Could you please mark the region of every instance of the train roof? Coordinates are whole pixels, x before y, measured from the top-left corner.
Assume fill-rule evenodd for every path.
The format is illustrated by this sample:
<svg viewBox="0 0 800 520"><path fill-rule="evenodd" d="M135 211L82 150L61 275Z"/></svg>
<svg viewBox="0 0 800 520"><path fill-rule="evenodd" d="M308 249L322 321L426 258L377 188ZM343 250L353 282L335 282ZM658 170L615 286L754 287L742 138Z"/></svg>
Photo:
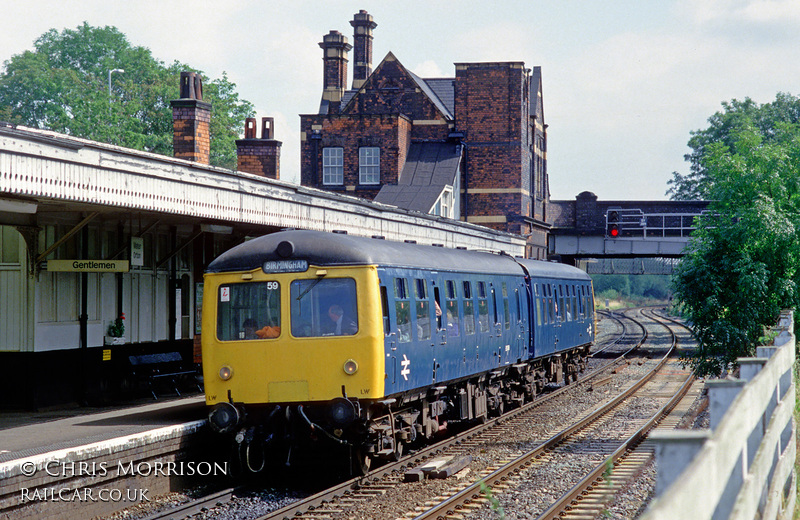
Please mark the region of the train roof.
<svg viewBox="0 0 800 520"><path fill-rule="evenodd" d="M486 272L498 274L521 275L522 271L518 262L522 263L532 276L538 276L581 279L589 277L584 272L569 266L547 262L515 259L506 255L422 245L309 230L293 230L273 233L243 243L225 252L210 263L206 272L248 271L262 267L266 261L297 260L307 260L309 265L328 266L367 265L466 272Z"/></svg>

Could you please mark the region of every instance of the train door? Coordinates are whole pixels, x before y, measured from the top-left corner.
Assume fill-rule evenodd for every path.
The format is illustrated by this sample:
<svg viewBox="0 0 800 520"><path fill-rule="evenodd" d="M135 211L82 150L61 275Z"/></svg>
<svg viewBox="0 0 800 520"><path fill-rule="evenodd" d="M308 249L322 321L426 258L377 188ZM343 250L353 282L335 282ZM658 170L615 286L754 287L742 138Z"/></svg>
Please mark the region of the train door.
<svg viewBox="0 0 800 520"><path fill-rule="evenodd" d="M501 326L502 348L502 355L501 360L503 364L511 364L516 362L520 357L521 341L519 323L518 319L520 307L516 289L512 280L501 282L500 307L498 310L500 314Z"/></svg>
<svg viewBox="0 0 800 520"><path fill-rule="evenodd" d="M415 354L414 320L413 303L410 292L409 279L397 273L384 273L380 283L384 334L385 376L385 393L389 394L421 386L425 382L414 379L421 375Z"/></svg>
<svg viewBox="0 0 800 520"><path fill-rule="evenodd" d="M413 294L412 323L412 334L415 338L413 345L414 358L411 362L416 365L414 380L426 385L442 380L439 370L440 364L437 357L439 338L435 303L432 293L429 273L421 272L412 279Z"/></svg>
<svg viewBox="0 0 800 520"><path fill-rule="evenodd" d="M555 332L555 306L553 300L552 289L552 285L545 282L531 282L534 286L534 292L536 303L536 331L534 334L534 356L539 357L554 353L554 348L556 335Z"/></svg>
<svg viewBox="0 0 800 520"><path fill-rule="evenodd" d="M476 373L479 369L480 340L478 334L478 320L476 316L478 311L478 307L475 302L473 293L475 286L471 280L463 280L460 286L461 292L460 291L463 314L461 346L462 350L462 359L465 367L466 373Z"/></svg>
<svg viewBox="0 0 800 520"><path fill-rule="evenodd" d="M512 308L514 312L512 315L512 326L515 344L514 353L515 359L523 359L527 358L528 330L528 322L525 318L528 314L527 300L525 291L525 287L522 283L518 283L514 289Z"/></svg>
<svg viewBox="0 0 800 520"><path fill-rule="evenodd" d="M551 288L553 296L552 297L555 311L554 314L554 331L555 335L554 340L554 348L556 351L561 350L562 346L559 344L564 338L564 333L565 329L563 325L565 318L564 293L563 285L559 284L552 284Z"/></svg>
<svg viewBox="0 0 800 520"><path fill-rule="evenodd" d="M490 283L490 305L492 342L496 358L496 365L503 365L509 363L511 347L511 342L508 334L510 327L510 319L508 309L507 286L505 282L501 282L498 287L494 283Z"/></svg>

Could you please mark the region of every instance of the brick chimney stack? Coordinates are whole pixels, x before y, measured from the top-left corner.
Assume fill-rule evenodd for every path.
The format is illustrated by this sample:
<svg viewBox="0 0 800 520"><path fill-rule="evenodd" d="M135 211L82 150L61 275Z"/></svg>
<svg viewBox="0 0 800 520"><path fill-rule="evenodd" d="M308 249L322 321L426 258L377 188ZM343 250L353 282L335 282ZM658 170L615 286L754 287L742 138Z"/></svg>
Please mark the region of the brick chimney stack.
<svg viewBox="0 0 800 520"><path fill-rule="evenodd" d="M274 139L274 117L263 117L261 139L256 138L256 118L247 118L245 125L245 138L236 141L237 151L237 170L274 179L279 179L280 159L280 150L282 143Z"/></svg>
<svg viewBox="0 0 800 520"><path fill-rule="evenodd" d="M372 15L368 14L366 10L361 10L354 15L354 19L350 23L354 30L354 55L353 78L352 89L359 89L370 75L372 71L372 58L373 40L372 31L377 25L374 21Z"/></svg>
<svg viewBox="0 0 800 520"><path fill-rule="evenodd" d="M348 51L353 47L347 42L347 38L339 32L333 30L328 33L318 45L323 49L324 70L323 93L323 100L338 106L346 89L347 77Z"/></svg>
<svg viewBox="0 0 800 520"><path fill-rule="evenodd" d="M204 164L209 164L210 150L210 118L211 104L203 101L201 76L193 72L181 72L180 79L180 99L171 101L173 112L173 145L175 157Z"/></svg>

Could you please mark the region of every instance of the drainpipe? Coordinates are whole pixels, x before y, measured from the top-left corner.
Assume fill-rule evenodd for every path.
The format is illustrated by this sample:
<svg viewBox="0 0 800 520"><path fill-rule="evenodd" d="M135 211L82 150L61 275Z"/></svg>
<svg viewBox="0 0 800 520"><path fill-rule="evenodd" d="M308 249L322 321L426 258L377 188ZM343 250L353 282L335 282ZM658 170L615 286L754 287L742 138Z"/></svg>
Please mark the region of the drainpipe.
<svg viewBox="0 0 800 520"><path fill-rule="evenodd" d="M315 184L314 188L322 185L322 179L320 178L319 167L320 155L319 146L322 137L319 131L315 131L310 135L310 139L312 143L313 159L312 166L312 173Z"/></svg>

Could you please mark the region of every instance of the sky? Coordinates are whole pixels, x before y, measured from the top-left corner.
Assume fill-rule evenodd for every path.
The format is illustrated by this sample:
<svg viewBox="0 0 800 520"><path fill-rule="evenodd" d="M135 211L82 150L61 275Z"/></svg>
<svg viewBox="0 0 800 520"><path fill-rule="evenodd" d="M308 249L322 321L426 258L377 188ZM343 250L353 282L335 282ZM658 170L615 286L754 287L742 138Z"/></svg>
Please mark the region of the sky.
<svg viewBox="0 0 800 520"><path fill-rule="evenodd" d="M282 141L281 179L298 183L300 156L299 115L317 113L322 91L322 50L317 45L330 30L340 30L352 44L353 29L349 23L361 8L374 16L373 69L391 51L405 67L424 78L455 77L454 62L523 61L527 67L542 66L544 120L548 127L548 169L552 200L571 200L584 191L594 192L602 200L664 200L672 172L688 173L685 157L692 131L702 129L725 100L750 98L759 103L770 103L780 91L800 96L800 3L795 0L549 0L480 1L316 0L192 0L0 0L4 21L0 36L0 63L32 47L36 38L50 29L74 28L85 21L94 26L116 26L135 45L149 48L156 58L168 64L177 59L217 79L225 71L242 98L254 103L258 117L275 117L275 138ZM353 80L351 51L348 84Z"/></svg>

